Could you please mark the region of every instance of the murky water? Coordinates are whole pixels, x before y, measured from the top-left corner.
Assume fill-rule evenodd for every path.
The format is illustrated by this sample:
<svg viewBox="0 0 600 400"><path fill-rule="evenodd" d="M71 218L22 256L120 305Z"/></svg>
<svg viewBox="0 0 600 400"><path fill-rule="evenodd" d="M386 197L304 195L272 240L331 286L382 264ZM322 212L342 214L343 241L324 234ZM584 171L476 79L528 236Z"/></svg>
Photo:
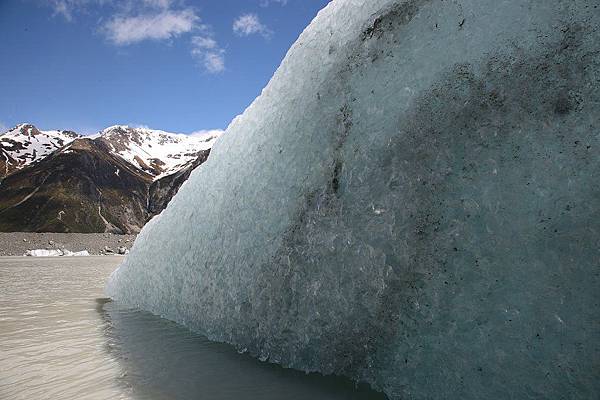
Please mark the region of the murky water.
<svg viewBox="0 0 600 400"><path fill-rule="evenodd" d="M364 388L357 388L347 380L313 374L309 375L260 362L246 355L240 355L230 346L215 343L176 324L144 312L124 309L102 297L105 280L121 260L116 257L58 258L50 259L15 258L0 258L0 399L204 399L208 400L333 399L377 399L383 396Z"/></svg>

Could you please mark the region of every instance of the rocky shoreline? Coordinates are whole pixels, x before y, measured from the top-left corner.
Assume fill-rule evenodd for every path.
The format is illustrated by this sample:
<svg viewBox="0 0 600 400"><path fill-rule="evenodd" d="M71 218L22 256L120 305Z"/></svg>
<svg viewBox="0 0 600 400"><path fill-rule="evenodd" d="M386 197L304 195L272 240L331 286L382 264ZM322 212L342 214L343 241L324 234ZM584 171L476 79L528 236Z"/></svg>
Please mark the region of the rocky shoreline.
<svg viewBox="0 0 600 400"><path fill-rule="evenodd" d="M137 235L122 235L107 233L93 233L89 234L79 233L40 233L18 232L12 232L10 233L0 233L0 256L22 256L29 250L43 249L52 250L68 250L72 252L86 251L91 255L113 255L117 254L124 249L129 250L132 246Z"/></svg>

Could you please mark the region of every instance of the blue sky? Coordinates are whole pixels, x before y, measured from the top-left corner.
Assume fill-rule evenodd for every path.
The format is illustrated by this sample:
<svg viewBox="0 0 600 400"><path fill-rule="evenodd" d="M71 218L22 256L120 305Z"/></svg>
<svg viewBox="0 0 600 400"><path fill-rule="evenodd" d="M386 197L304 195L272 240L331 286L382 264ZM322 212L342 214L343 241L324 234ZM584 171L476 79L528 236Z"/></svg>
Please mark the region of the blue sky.
<svg viewBox="0 0 600 400"><path fill-rule="evenodd" d="M230 121L247 107L267 83L293 42L328 0L0 0L0 129L4 130L22 122L30 122L42 129L70 129L87 135L114 124L142 125L174 132L192 133L199 130L225 128Z"/></svg>

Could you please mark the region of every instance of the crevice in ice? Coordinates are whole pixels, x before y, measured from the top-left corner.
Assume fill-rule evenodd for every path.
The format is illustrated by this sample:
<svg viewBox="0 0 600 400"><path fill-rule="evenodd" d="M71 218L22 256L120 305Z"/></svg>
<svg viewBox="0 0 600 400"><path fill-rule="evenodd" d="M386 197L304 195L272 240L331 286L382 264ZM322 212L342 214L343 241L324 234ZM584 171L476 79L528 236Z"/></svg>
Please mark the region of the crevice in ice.
<svg viewBox="0 0 600 400"><path fill-rule="evenodd" d="M363 42L374 37L379 38L384 32L394 30L401 25L408 24L418 13L420 9L424 4L433 2L431 0L410 0L394 4L383 10L375 17L366 29L364 29L360 37Z"/></svg>
<svg viewBox="0 0 600 400"><path fill-rule="evenodd" d="M331 176L326 193L324 194L328 195L331 194L337 196L339 195L340 183L340 174L342 173L343 161L341 151L351 131L353 123L352 122L352 110L346 103L340 110L337 119L338 132L335 137L335 142L333 148L333 159Z"/></svg>

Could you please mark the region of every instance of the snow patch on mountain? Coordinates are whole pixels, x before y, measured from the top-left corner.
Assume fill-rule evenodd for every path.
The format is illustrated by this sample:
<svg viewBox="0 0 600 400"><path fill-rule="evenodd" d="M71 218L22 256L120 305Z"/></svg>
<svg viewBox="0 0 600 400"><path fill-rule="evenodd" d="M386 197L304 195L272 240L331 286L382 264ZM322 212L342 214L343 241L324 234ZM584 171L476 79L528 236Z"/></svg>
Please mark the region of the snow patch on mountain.
<svg viewBox="0 0 600 400"><path fill-rule="evenodd" d="M74 132L55 130L41 131L31 124L21 124L0 135L0 165L4 176L40 160L60 149L65 154L71 153L70 146L75 139L85 139L104 143L112 154L124 160L136 168L148 174L155 180L175 173L185 168L197 159L203 151L210 150L215 141L224 132L220 130L202 130L189 135L168 132L141 127L132 127L125 125L117 125L109 127L92 136L83 136Z"/></svg>
<svg viewBox="0 0 600 400"><path fill-rule="evenodd" d="M223 133L219 130L203 131L193 135L180 134L145 128L138 128L125 125L117 125L104 129L94 140L104 141L110 148L113 154L123 159L137 168L150 174L156 180L179 171L197 158L200 152L210 149L218 137Z"/></svg>
<svg viewBox="0 0 600 400"><path fill-rule="evenodd" d="M42 131L30 124L21 124L0 135L0 153L4 156L6 173L10 170L19 169L40 160L44 158L53 152L63 147L81 136L74 132L55 130Z"/></svg>

